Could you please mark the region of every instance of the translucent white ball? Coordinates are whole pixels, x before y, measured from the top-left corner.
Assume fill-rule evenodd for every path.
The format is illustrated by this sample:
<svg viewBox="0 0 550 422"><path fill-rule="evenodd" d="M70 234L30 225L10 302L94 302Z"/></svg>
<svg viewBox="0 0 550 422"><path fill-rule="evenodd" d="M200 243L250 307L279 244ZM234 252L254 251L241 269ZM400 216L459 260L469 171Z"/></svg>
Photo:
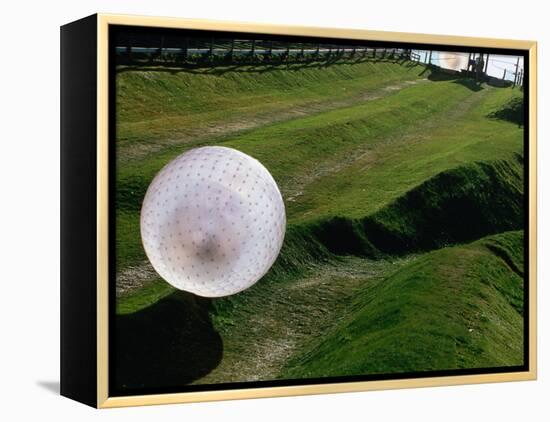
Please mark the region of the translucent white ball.
<svg viewBox="0 0 550 422"><path fill-rule="evenodd" d="M207 297L219 297L235 294L253 285L267 272L277 258L283 242L286 225L285 208L278 186L269 172L259 161L237 150L225 147L202 147L187 151L166 165L156 176L148 188L141 209L141 236L145 251L152 265L161 277L176 288Z"/></svg>

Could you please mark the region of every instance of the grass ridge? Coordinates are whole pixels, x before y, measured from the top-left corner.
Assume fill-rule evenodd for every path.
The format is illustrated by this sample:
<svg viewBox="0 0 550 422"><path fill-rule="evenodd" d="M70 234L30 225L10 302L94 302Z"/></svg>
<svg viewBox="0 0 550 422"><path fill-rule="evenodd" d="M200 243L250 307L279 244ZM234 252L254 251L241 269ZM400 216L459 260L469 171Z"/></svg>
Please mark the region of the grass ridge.
<svg viewBox="0 0 550 422"><path fill-rule="evenodd" d="M517 255L523 248L523 231L513 231L490 236L468 244L438 249L401 268L377 285L363 290L356 299L351 314L307 350L291 359L281 373L281 378L302 378L337 375L349 375L439 370L443 369L511 366L523 364L523 333L523 281L489 245L499 243L507 256Z"/></svg>

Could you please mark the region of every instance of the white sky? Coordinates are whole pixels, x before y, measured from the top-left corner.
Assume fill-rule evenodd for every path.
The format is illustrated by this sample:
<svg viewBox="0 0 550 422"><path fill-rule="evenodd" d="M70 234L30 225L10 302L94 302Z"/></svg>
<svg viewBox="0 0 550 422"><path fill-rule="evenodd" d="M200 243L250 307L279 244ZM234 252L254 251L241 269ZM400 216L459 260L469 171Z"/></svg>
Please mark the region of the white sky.
<svg viewBox="0 0 550 422"><path fill-rule="evenodd" d="M487 70L488 75L500 78L504 75L504 69L506 69L506 79L513 80L514 76L515 68L518 57L509 55L489 55L489 62ZM435 51L432 54L432 63L440 66L446 68L458 70L466 68L469 53ZM422 63L424 59L426 52L429 57L429 52L418 50L416 52L420 53ZM518 70L523 69L523 58L520 57Z"/></svg>

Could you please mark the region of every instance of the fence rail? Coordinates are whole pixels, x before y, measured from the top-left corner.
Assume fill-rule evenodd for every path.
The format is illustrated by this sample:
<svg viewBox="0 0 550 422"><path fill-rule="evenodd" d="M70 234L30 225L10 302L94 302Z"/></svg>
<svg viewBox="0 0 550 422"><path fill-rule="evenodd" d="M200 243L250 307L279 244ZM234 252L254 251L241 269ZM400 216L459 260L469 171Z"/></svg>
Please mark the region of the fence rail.
<svg viewBox="0 0 550 422"><path fill-rule="evenodd" d="M177 47L173 41L166 45L162 41L156 46L135 44L119 45L114 48L118 64L141 64L145 63L170 65L227 64L239 63L244 64L254 63L332 61L342 59L379 59L420 61L420 55L415 53L408 49L392 48L377 48L366 46L350 45L346 46L342 45L285 43L278 41L254 40L196 40L184 39Z"/></svg>

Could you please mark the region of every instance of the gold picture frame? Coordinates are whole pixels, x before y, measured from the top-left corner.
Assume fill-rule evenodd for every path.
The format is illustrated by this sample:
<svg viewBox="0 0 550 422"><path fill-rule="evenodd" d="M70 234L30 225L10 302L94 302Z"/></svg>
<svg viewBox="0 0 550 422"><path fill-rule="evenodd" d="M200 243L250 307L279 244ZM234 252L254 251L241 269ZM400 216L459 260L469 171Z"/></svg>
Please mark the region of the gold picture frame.
<svg viewBox="0 0 550 422"><path fill-rule="evenodd" d="M537 377L537 328L536 324L537 304L536 266L537 243L537 144L537 42L485 38L347 29L244 23L208 20L104 14L98 14L93 17L90 29L95 26L96 40L95 62L97 66L93 73L96 78L95 119L95 153L97 158L94 176L96 187L94 192L96 208L90 218L95 222L95 294L95 315L90 316L95 322L94 339L84 342L80 337L74 340L75 348L84 348L95 342L95 351L89 357L90 361L95 360L96 376L91 385L82 386L85 381L71 383L63 378L80 378L74 366L67 365L65 370L62 362L62 394L99 408L255 398L350 392L391 389L532 380ZM380 380L248 388L223 390L124 396L109 396L109 389L109 233L109 33L109 25L220 31L313 37L450 46L523 50L528 54L529 63L528 82L529 117L525 125L528 129L529 163L529 226L528 299L529 309L528 322L529 366L527 371ZM78 305L67 305L68 301L78 301L68 290L64 301L62 293L62 337L67 337L67 344L71 343L71 327L64 333L63 317L74 318L73 307ZM77 31L77 22L66 26L67 36L76 37L69 30ZM69 124L71 110L67 109L65 116L65 123ZM91 400L90 389L95 390L95 398ZM62 281L62 292L64 284L71 282L68 278ZM69 351L65 352L61 351L70 360ZM70 71L64 73L69 78ZM70 50L66 55L70 59Z"/></svg>

